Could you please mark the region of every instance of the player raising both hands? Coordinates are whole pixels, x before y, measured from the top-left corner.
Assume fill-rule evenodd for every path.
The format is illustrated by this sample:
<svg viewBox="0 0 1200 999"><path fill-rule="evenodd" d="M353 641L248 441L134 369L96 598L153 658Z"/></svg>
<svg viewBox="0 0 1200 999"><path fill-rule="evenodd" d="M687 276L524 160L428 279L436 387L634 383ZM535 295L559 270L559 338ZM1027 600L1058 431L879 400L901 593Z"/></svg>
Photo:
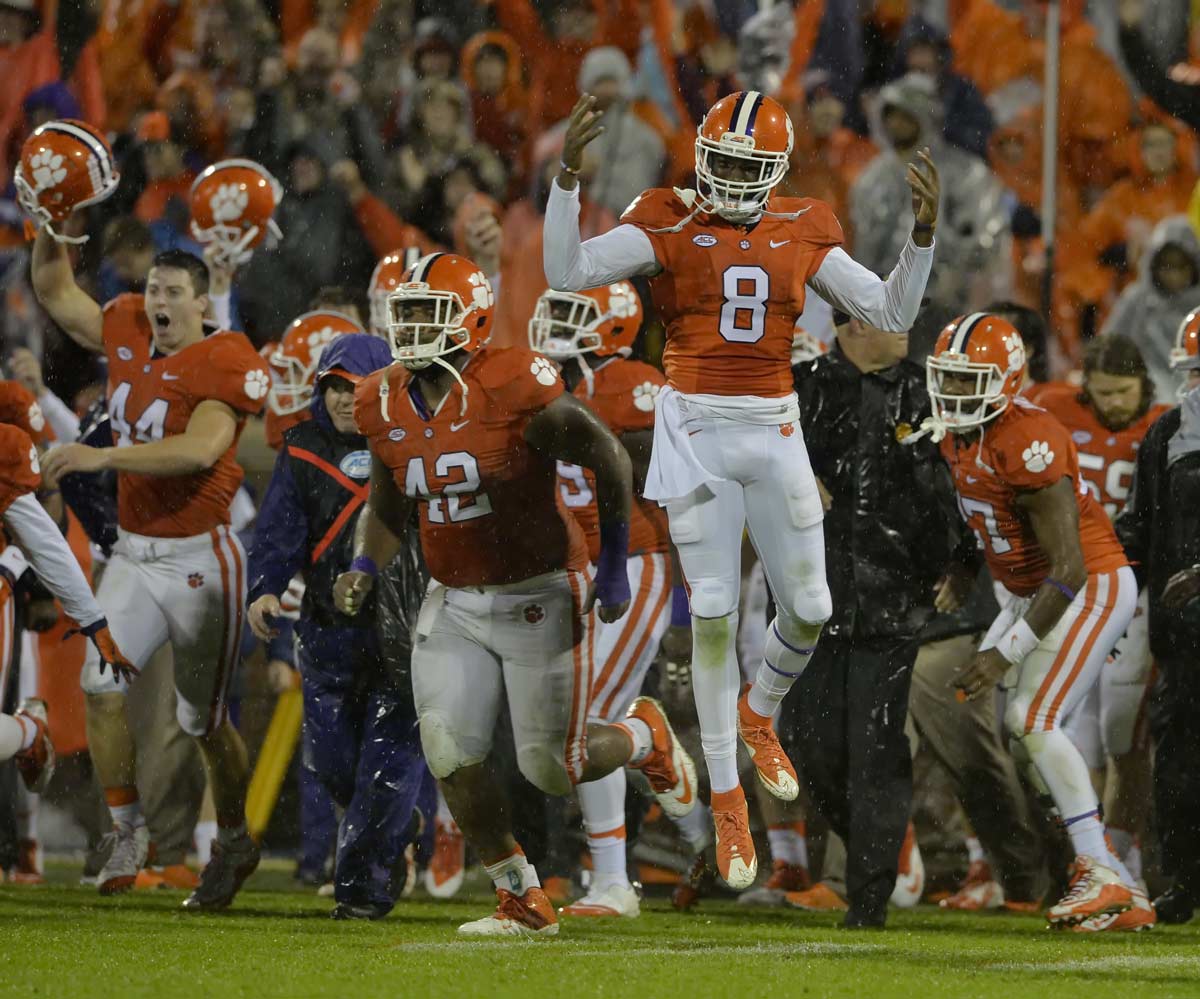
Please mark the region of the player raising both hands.
<svg viewBox="0 0 1200 999"><path fill-rule="evenodd" d="M698 129L695 172L700 191L651 189L633 201L614 230L584 242L580 241L578 177L584 149L604 128L593 98L585 95L573 108L565 139L561 170L551 189L544 225L544 264L550 287L575 292L638 275L649 277L652 297L668 328L664 364L670 385L657 396L653 451L644 496L665 506L690 594L694 647L693 684L710 780L720 874L735 889L753 884L757 865L736 764L736 739L746 744L762 784L785 801L798 796L798 780L771 727L771 715L808 662L832 606L825 579L822 505L804 446L790 363L793 332L809 287L854 317L881 329L906 333L917 314L931 265L939 195L937 171L926 151L908 171L915 227L892 274L883 281L843 252L841 227L826 203L771 196L787 171L793 140L791 120L777 101L751 90L730 95L715 103ZM755 681L739 698L740 676L735 652L742 533L747 526L778 604Z"/></svg>

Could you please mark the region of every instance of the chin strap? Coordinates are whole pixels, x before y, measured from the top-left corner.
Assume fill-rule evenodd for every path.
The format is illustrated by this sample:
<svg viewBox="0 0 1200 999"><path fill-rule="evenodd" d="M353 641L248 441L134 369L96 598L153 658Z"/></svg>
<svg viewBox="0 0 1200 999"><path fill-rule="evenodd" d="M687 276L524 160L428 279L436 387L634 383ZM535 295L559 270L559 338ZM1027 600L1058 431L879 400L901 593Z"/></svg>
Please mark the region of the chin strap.
<svg viewBox="0 0 1200 999"><path fill-rule="evenodd" d="M594 396L595 386L595 379L594 372L590 364L588 364L583 355L577 355L575 360L581 371L582 376L587 388L587 394L590 399Z"/></svg>
<svg viewBox="0 0 1200 999"><path fill-rule="evenodd" d="M699 214L720 214L710 196L699 194L695 189L684 189L676 187L673 192L690 212L681 221L670 227L648 230L655 234L666 233L670 234L677 233ZM789 220L793 220L804 214L808 209L792 212L773 212L764 208L742 220L725 219L736 224L750 224L765 216Z"/></svg>
<svg viewBox="0 0 1200 999"><path fill-rule="evenodd" d="M466 384L457 368L452 364L447 361L441 356L433 358L433 362L448 371L461 388L462 392L460 403L460 417L465 415L467 411L467 401L468 389Z"/></svg>

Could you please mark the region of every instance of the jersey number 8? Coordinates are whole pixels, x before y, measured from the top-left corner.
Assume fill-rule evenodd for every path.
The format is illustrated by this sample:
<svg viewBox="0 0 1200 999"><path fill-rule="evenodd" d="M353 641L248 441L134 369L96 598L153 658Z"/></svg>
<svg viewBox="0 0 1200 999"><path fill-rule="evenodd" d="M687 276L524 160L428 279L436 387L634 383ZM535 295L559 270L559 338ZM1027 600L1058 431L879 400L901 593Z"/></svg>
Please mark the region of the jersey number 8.
<svg viewBox="0 0 1200 999"><path fill-rule="evenodd" d="M758 266L737 265L726 268L722 276L723 288L723 300L719 320L719 332L726 341L740 343L755 343L763 337L765 332L766 304L770 294L769 277L765 270Z"/></svg>

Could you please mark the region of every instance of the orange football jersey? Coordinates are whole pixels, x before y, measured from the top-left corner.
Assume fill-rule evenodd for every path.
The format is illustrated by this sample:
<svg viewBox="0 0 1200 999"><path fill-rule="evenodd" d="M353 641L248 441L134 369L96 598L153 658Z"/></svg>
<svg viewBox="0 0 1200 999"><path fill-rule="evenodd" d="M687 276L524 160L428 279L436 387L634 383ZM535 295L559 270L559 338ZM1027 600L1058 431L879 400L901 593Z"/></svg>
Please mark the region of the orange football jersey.
<svg viewBox="0 0 1200 999"><path fill-rule="evenodd" d="M360 430L368 437L373 454L390 469L400 491L419 502L421 546L431 573L440 583L454 587L507 584L561 569L585 570L588 558L582 530L567 511L557 490L555 461L530 448L523 436L528 420L566 390L555 368L548 360L524 347L476 350L461 375L468 388L466 413L461 409L462 391L456 384L435 413L427 413L418 388L405 368L395 364L362 380L356 390L355 415ZM387 417L381 409L381 382L387 378Z"/></svg>
<svg viewBox="0 0 1200 999"><path fill-rule="evenodd" d="M621 222L634 225L646 232L662 271L650 280L651 296L668 330L663 361L670 384L681 392L723 395L785 396L792 392L791 351L795 322L803 311L807 282L819 268L827 252L844 241L841 227L829 206L815 199L772 198L767 210L777 213L799 213L795 219L766 215L753 227L736 226L715 215L701 214L674 233L664 231L683 221L690 211L671 189L650 189L638 197L622 215Z"/></svg>
<svg viewBox="0 0 1200 999"><path fill-rule="evenodd" d="M36 491L41 486L41 473L36 449L28 434L18 427L8 423L0 423L0 515L19 497Z"/></svg>
<svg viewBox="0 0 1200 999"><path fill-rule="evenodd" d="M666 380L657 369L643 362L614 358L594 370L594 392L589 396L586 381L581 381L572 393L592 410L617 436L630 431L651 430L654 424L654 400ZM598 558L600 549L599 514L595 494L595 477L591 471L580 466L560 461L558 465L559 491L564 503L586 534L589 556L594 564ZM656 503L635 495L631 510L629 544L629 555L657 553L669 551L669 538L665 510Z"/></svg>
<svg viewBox="0 0 1200 999"><path fill-rule="evenodd" d="M118 473L118 522L124 530L153 537L174 538L198 535L230 521L229 506L244 476L236 459L237 443L247 416L261 412L270 383L267 365L242 333L220 331L169 356L155 354L151 330L140 295L122 295L108 303L104 310L103 340L108 362L108 411L116 446L150 442L184 432L197 406L210 399L230 405L239 419L233 443L211 468L199 473L166 477Z"/></svg>
<svg viewBox="0 0 1200 999"><path fill-rule="evenodd" d="M1125 505L1132 483L1138 449L1150 426L1171 407L1161 404L1153 405L1144 415L1122 430L1113 431L1103 425L1090 405L1080 399L1080 389L1066 384L1052 384L1040 392L1037 404L1057 418L1070 432L1077 449L1079 465L1084 481L1111 519L1115 519Z"/></svg>
<svg viewBox="0 0 1200 999"><path fill-rule="evenodd" d="M1075 484L1083 558L1089 574L1113 571L1129 563L1107 517L1081 478L1076 450L1067 429L1045 411L1018 397L998 418L985 426L982 438L968 442L948 434L939 445L953 475L962 515L979 540L993 578L1019 597L1033 595L1047 577L1050 563L1038 543L1027 517L1016 502L1018 494L1047 488L1066 476Z"/></svg>
<svg viewBox="0 0 1200 999"><path fill-rule="evenodd" d="M20 428L35 442L44 443L53 436L49 430L39 404L33 395L17 382L9 380L0 382L0 421Z"/></svg>

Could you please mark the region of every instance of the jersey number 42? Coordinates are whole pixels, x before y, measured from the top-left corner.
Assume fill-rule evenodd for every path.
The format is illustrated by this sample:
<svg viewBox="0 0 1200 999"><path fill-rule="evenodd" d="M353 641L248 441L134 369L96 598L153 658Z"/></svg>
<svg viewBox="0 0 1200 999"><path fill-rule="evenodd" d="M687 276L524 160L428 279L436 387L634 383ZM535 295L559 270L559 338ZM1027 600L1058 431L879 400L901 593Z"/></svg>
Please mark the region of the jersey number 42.
<svg viewBox="0 0 1200 999"><path fill-rule="evenodd" d="M429 522L437 524L466 522L493 513L489 497L480 489L481 479L476 458L468 452L459 451L441 454L434 462L433 475L436 489L431 491L424 458L416 456L410 458L406 469L404 493L410 497L427 501Z"/></svg>

